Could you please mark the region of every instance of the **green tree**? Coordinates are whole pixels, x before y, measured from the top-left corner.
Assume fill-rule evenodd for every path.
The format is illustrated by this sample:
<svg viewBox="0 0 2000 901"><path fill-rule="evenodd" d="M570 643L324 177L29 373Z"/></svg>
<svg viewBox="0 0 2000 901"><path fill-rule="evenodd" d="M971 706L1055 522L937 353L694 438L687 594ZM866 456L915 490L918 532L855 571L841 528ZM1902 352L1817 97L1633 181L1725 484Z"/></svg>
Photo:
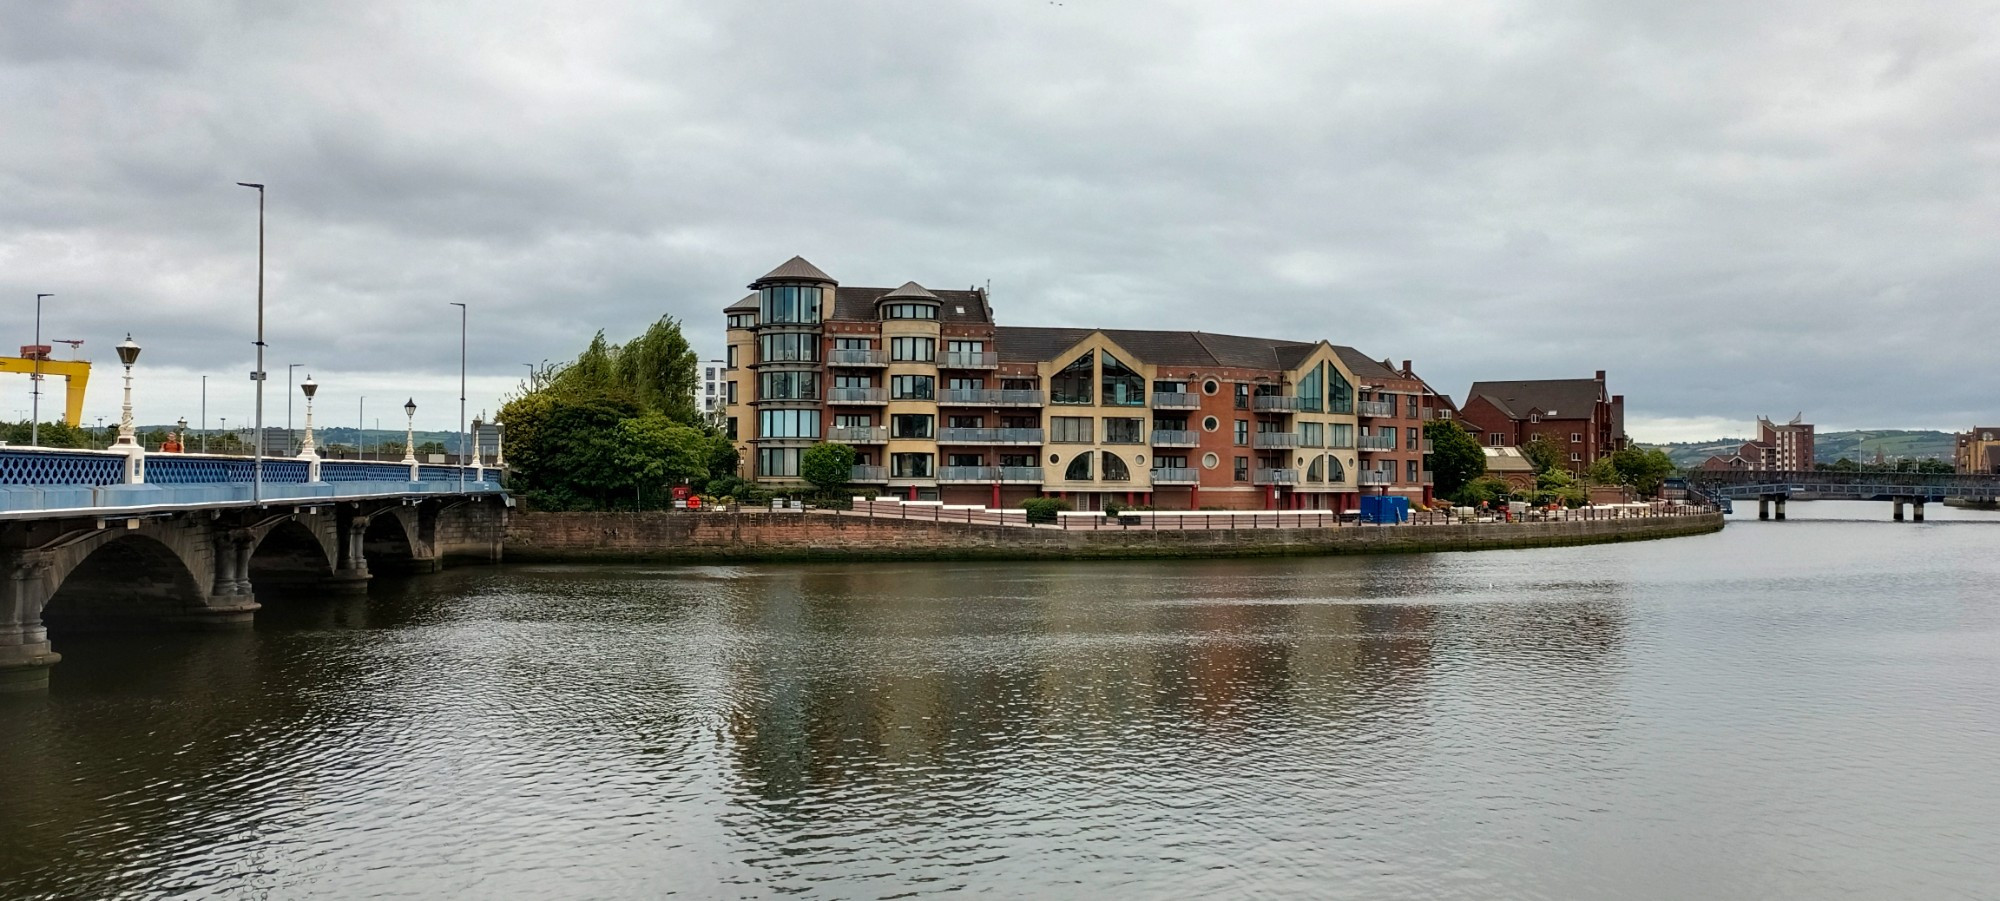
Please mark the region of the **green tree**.
<svg viewBox="0 0 2000 901"><path fill-rule="evenodd" d="M800 456L800 475L804 480L813 485L824 495L830 495L850 482L851 468L855 465L856 455L855 449L845 444L822 442L805 449Z"/></svg>
<svg viewBox="0 0 2000 901"><path fill-rule="evenodd" d="M650 413L619 422L616 431L618 470L627 477L634 492L635 504L641 508L648 507L647 489L707 480L710 454L709 437L699 429L679 424L660 413ZM669 496L663 491L656 491L649 498L657 505L664 506Z"/></svg>
<svg viewBox="0 0 2000 901"><path fill-rule="evenodd" d="M1424 436L1431 442L1432 452L1425 455L1425 467L1433 473L1436 493L1451 498L1465 485L1486 472L1486 456L1475 439L1454 420L1434 420L1424 425Z"/></svg>
<svg viewBox="0 0 2000 901"><path fill-rule="evenodd" d="M1615 484L1629 486L1642 495L1656 495L1664 480L1678 470L1665 452L1658 449L1643 449L1636 447L1626 447L1593 462L1587 473L1591 480L1599 484Z"/></svg>
<svg viewBox="0 0 2000 901"><path fill-rule="evenodd" d="M1523 455L1534 467L1535 472L1539 475L1548 472L1558 466L1563 461L1563 450L1545 434L1537 434L1519 448Z"/></svg>
<svg viewBox="0 0 2000 901"><path fill-rule="evenodd" d="M630 392L643 409L660 413L676 422L692 424L701 420L695 400L699 359L685 338L678 322L670 317L662 317L637 338L616 349L612 366L618 387Z"/></svg>

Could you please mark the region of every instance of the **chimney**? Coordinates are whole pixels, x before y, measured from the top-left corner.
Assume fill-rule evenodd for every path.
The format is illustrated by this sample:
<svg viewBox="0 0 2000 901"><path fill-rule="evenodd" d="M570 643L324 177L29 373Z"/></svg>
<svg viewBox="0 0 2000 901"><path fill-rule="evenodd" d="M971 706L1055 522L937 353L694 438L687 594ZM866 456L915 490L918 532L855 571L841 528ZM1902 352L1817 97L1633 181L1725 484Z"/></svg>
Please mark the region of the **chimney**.
<svg viewBox="0 0 2000 901"><path fill-rule="evenodd" d="M1405 377L1412 375L1412 361L1407 359L1402 361L1402 373Z"/></svg>
<svg viewBox="0 0 2000 901"><path fill-rule="evenodd" d="M1622 406L1624 399L1623 394L1612 395L1612 404Z"/></svg>
<svg viewBox="0 0 2000 901"><path fill-rule="evenodd" d="M1594 380L1600 383L1606 382L1606 370L1596 370Z"/></svg>

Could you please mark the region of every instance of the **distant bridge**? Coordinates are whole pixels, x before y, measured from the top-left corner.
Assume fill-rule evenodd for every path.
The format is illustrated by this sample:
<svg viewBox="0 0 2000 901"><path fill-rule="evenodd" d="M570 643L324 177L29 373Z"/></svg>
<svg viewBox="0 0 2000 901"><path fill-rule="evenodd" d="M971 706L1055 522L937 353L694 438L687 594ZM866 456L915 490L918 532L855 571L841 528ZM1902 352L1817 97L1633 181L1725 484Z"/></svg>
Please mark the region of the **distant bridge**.
<svg viewBox="0 0 2000 901"><path fill-rule="evenodd" d="M1794 495L1808 495L1817 499L1887 500L1894 503L1894 520L1903 521L1905 505L1912 507L1915 521L1923 521L1925 503L1952 498L1986 501L2000 500L2000 475L1964 474L1931 474L1896 472L1811 471L1695 470L1687 475L1689 490L1715 500L1758 498L1760 519L1769 519L1775 504L1776 519L1785 519L1785 501Z"/></svg>
<svg viewBox="0 0 2000 901"><path fill-rule="evenodd" d="M449 558L498 560L508 504L496 468L306 459L264 459L260 480L252 458L214 455L0 447L0 675L0 690L41 687L60 656L51 649L47 630L246 625L259 607L253 588L307 584L346 590L365 589L373 568L430 571Z"/></svg>

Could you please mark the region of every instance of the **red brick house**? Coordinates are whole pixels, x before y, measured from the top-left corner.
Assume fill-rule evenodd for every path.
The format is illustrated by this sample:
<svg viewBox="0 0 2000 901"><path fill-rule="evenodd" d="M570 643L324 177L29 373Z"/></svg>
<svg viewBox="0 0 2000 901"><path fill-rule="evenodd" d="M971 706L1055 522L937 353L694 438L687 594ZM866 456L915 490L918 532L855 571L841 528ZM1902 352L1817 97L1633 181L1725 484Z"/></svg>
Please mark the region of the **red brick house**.
<svg viewBox="0 0 2000 901"><path fill-rule="evenodd" d="M1484 445L1498 447L1519 447L1542 434L1568 453L1565 461L1570 472L1580 475L1593 461L1630 444L1624 428L1624 397L1607 392L1605 371L1599 370L1592 379L1567 379L1475 382L1468 390L1458 417L1462 425Z"/></svg>

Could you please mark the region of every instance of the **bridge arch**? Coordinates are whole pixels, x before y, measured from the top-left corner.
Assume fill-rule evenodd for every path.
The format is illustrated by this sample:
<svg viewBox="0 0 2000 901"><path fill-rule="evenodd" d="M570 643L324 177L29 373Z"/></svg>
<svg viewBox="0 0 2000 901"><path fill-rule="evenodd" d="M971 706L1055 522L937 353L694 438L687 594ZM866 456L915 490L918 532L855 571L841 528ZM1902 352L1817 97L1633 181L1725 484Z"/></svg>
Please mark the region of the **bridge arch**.
<svg viewBox="0 0 2000 901"><path fill-rule="evenodd" d="M314 517L303 517L295 515L282 519L257 532L248 562L248 576L252 586L281 583L292 584L317 581L332 575L338 563L337 547Z"/></svg>
<svg viewBox="0 0 2000 901"><path fill-rule="evenodd" d="M135 628L182 616L207 608L208 592L203 578L207 569L188 560L186 550L143 531L112 532L72 545L56 556L48 576L54 589L42 605L41 621L54 631Z"/></svg>

